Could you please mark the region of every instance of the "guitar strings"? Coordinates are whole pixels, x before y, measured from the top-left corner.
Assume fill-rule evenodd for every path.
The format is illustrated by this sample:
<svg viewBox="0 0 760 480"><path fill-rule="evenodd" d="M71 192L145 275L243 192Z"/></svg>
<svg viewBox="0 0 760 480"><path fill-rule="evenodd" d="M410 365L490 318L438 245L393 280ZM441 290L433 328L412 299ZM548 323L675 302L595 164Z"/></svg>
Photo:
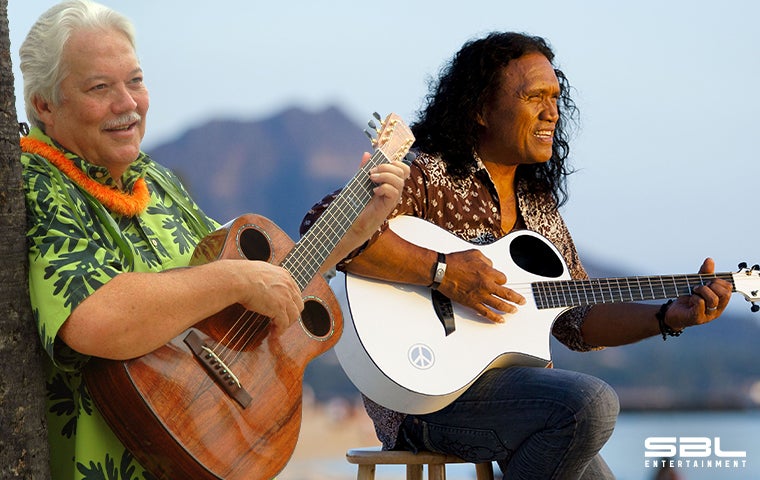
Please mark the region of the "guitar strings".
<svg viewBox="0 0 760 480"><path fill-rule="evenodd" d="M548 296L550 301L549 307L568 307L604 303L615 303L627 301L661 299L690 293L696 285L703 285L711 279L722 278L733 284L733 275L729 273L717 273L715 274L690 274L686 275L619 277L574 280L544 281L508 284L509 288L527 298L536 296L544 299L540 301L546 304ZM228 367L237 359L242 352L271 321L268 317L245 309L217 345L227 345L226 349L228 353L219 355L215 347L213 350ZM655 292L655 284L659 284L658 289L663 293ZM535 292L540 287L544 288L544 292ZM230 358L230 352L234 352L234 358ZM649 294L644 293L648 286ZM623 291L628 291L627 298ZM608 291L609 301L605 295ZM256 322L257 317L262 321Z"/></svg>
<svg viewBox="0 0 760 480"><path fill-rule="evenodd" d="M540 281L531 283L525 293L535 296L536 303L542 308L589 305L604 303L617 303L627 301L637 301L670 298L691 294L695 287L707 284L710 280L718 278L724 279L733 285L733 273L715 273L713 274L699 274L622 277L552 281Z"/></svg>
<svg viewBox="0 0 760 480"><path fill-rule="evenodd" d="M269 323L269 318L263 315L244 309L222 339L220 339L212 350L228 367L237 360L238 356L242 350L257 336L259 332L263 331ZM225 353L218 352L217 347L221 347L225 349ZM258 316L264 320L258 322L252 321ZM238 327L241 323L242 327Z"/></svg>
<svg viewBox="0 0 760 480"><path fill-rule="evenodd" d="M378 139L375 150L369 160L360 167L360 173L354 176L333 202L336 208L331 208L323 214L314 226L308 231L300 245L308 244L309 237L316 237L316 241L321 248L319 251L324 255L320 257L319 267L362 210L366 207L371 197L373 185L369 177L369 171L376 166L394 159L399 159L408 152L413 138L408 130L404 131L402 122L401 134L397 135L398 131L396 127L400 122L396 120L391 120L383 123L382 131L378 133ZM314 256L303 255L299 257L302 261L315 258ZM324 230L332 230L332 236L324 236ZM334 239L331 243L324 243L319 239ZM298 268L290 271L303 272L304 268ZM346 215L346 207L350 209L351 216ZM336 221L337 214L343 215ZM384 150L389 151L390 155L386 154ZM314 272L307 277L311 278Z"/></svg>
<svg viewBox="0 0 760 480"><path fill-rule="evenodd" d="M548 307L568 307L593 304L641 300L651 300L670 297L690 293L696 285L704 285L708 279L723 278L732 282L732 273L721 274L691 274L687 275L620 277L574 280L544 281L508 284L509 288L527 298L536 296L542 305L549 302ZM271 321L268 317L245 310L218 344L226 344L234 341L233 345L228 345L228 351L237 352L232 362ZM219 356L226 362L230 361L229 354ZM260 317L262 322L252 322L256 317ZM234 334L228 343L227 338L233 331ZM237 328L241 322L245 323L242 328ZM336 222L330 222L333 226ZM655 288L661 292L656 292Z"/></svg>
<svg viewBox="0 0 760 480"><path fill-rule="evenodd" d="M244 310L223 337L216 344L212 351L228 366L236 361L248 345L269 325L270 321L268 317L246 310ZM303 265L303 261L298 261L288 270L292 272L299 272L303 269L296 268ZM297 273L293 274L300 286L306 282L301 279ZM218 352L219 348L225 348L225 353ZM309 258L313 259L314 255Z"/></svg>
<svg viewBox="0 0 760 480"><path fill-rule="evenodd" d="M228 367L237 360L250 343L271 323L271 319L255 312L244 310L221 340L217 341L212 350ZM360 183L360 176L366 181L367 175L356 175L335 200L345 199L348 193L365 193L364 198L355 198L361 195L354 195L354 202L345 201L339 204L335 209L328 209L326 219L319 225L315 224L309 232L313 231L316 226L320 232L326 229L332 229L333 237L341 237L350 227L349 217L340 205L348 206L354 220L369 201L370 195L366 187L358 192ZM294 277L302 290L307 286L308 281L297 273L305 269L296 267L303 267L305 262L314 268L314 259L321 259L320 264L308 275L310 279L326 258L325 252L332 249L340 238L331 244L316 242L319 249L311 252L322 251L322 256L307 253L301 256L294 256L292 250L282 264L295 257L295 263L287 268ZM369 170L387 159L382 151L377 149L371 158L359 171L368 174ZM332 210L336 210L344 215L338 218L332 214ZM404 152L408 148L402 145L394 153ZM218 348L225 348L226 353L219 352ZM294 250L299 246L309 242L299 242ZM311 235L319 238L325 237L316 235L316 231ZM257 322L257 316L262 320ZM336 225L341 227L335 230ZM371 183L369 189L371 193Z"/></svg>
<svg viewBox="0 0 760 480"><path fill-rule="evenodd" d="M334 208L329 208L318 220L306 234L296 247L312 247L304 254L296 256L293 265L288 265L290 272L296 272L293 276L303 275L304 271L310 270L307 275L309 280L350 226L353 221L366 205L370 197L371 183L368 179L368 170L388 159L378 150L373 156L361 169L364 174L356 175L333 201ZM313 269L304 268L304 264L317 267ZM320 262L314 262L315 257ZM301 283L308 283L306 279ZM333 239L331 242L324 241Z"/></svg>
<svg viewBox="0 0 760 480"><path fill-rule="evenodd" d="M269 318L258 313L245 310L221 340L217 342L216 346L213 350L225 363L228 367L236 361L248 346L252 342L262 333L271 322ZM305 280L298 278L299 276L295 273L297 283L305 288ZM217 350L221 347L225 347L226 353L220 354ZM291 272L298 272L301 270L291 267L287 269ZM294 266L303 266L304 261L297 261Z"/></svg>

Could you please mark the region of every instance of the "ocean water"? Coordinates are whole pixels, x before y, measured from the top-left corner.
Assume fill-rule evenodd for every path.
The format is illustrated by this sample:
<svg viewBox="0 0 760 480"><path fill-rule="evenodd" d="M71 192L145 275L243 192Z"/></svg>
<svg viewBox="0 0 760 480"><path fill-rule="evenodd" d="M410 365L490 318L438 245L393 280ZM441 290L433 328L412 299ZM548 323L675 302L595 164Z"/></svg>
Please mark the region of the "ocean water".
<svg viewBox="0 0 760 480"><path fill-rule="evenodd" d="M655 478L657 458L646 458L646 439L652 437L660 437L666 439L653 444L652 453L669 451L676 451L675 455L666 459L675 466L681 480L760 480L760 410L744 411L640 413L624 413L620 416L614 433L602 451L602 455L620 480L649 480Z"/></svg>
<svg viewBox="0 0 760 480"><path fill-rule="evenodd" d="M603 456L619 480L654 480L662 458L646 458L648 437L651 454L676 452L664 461L672 462L679 476L677 480L760 480L760 410L749 411L622 413L612 436L602 451ZM347 480L356 478L356 466L348 464L344 459L314 461L297 469L301 473L283 472L282 480ZM475 479L474 466L467 464L447 466L447 476L449 480ZM405 478L405 468L397 466L377 466L376 480L401 480Z"/></svg>

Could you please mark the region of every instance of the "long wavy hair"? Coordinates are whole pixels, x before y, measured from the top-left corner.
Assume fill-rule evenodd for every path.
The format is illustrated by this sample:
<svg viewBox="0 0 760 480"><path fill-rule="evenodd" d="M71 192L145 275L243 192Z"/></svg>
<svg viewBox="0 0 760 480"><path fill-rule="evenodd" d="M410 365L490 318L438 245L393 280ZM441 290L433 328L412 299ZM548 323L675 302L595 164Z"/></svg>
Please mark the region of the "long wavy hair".
<svg viewBox="0 0 760 480"><path fill-rule="evenodd" d="M424 104L411 128L416 138L415 146L423 152L441 156L451 174L456 177L463 177L470 174L476 163L472 153L477 149L481 127L476 119L499 89L502 69L511 61L529 53L539 52L553 64L554 54L548 43L543 38L514 32L494 32L483 38L467 42L444 67L437 82L433 82ZM525 180L531 190L550 192L559 206L567 201L566 178L572 171L567 164L570 132L567 123L577 124L578 109L570 96L570 85L563 72L554 67L560 86L560 97L557 104L559 115L555 128L552 155L549 161L544 163L518 165L516 181Z"/></svg>

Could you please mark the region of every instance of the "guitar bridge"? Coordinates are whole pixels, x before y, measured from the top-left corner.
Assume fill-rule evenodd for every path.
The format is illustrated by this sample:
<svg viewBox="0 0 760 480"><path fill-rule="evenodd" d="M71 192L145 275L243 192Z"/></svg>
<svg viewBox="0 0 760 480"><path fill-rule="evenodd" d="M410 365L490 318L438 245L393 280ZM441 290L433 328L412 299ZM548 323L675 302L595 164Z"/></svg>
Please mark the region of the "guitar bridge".
<svg viewBox="0 0 760 480"><path fill-rule="evenodd" d="M225 363L218 356L213 350L206 345L197 331L192 330L185 336L184 340L196 357L227 394L235 400L244 408L248 407L252 400L251 396L242 386L239 380Z"/></svg>

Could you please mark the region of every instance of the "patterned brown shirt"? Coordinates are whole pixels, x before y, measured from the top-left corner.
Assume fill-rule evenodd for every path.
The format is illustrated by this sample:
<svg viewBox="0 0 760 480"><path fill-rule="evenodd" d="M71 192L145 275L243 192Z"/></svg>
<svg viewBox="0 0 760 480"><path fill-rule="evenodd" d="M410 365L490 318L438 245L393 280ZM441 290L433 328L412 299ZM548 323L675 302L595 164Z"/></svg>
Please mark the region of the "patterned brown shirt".
<svg viewBox="0 0 760 480"><path fill-rule="evenodd" d="M490 244L510 233L502 230L498 194L489 174L481 161L477 159L478 168L468 178L454 179L447 173L445 164L440 158L422 154L412 163L399 206L391 213L390 218L402 215L415 216L431 222L461 238L475 244ZM584 279L588 277L581 263L569 232L550 194L529 192L524 183L517 185L518 217L516 228L526 228L547 237L560 251L573 279ZM590 307L578 307L567 311L556 320L553 326L553 335L571 350L586 351L597 348L584 343L580 330ZM405 415L385 408L364 397L365 406L375 425L377 434L384 447L389 449L395 446L399 429ZM308 213L302 226L302 230L309 227L334 198L334 194L327 197ZM389 227L386 221L366 245L375 241ZM342 271L353 257L361 253L359 249L337 267Z"/></svg>

